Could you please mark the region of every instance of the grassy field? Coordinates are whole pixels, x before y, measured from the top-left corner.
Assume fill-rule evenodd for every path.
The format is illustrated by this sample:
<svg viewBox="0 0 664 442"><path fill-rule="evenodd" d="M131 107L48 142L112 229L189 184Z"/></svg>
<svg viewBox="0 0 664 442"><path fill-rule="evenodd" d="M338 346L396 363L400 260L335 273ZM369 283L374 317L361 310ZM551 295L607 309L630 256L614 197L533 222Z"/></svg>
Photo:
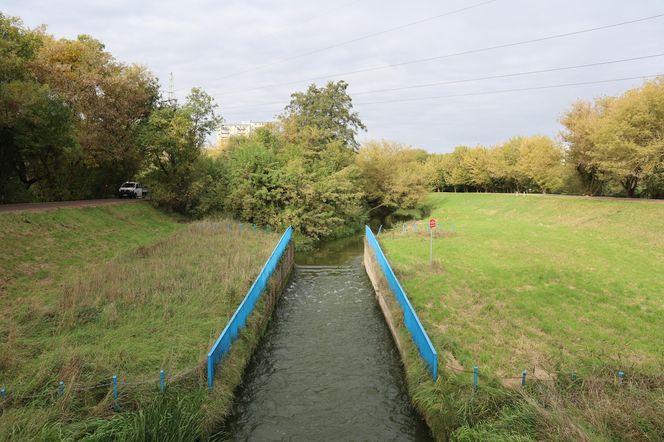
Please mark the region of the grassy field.
<svg viewBox="0 0 664 442"><path fill-rule="evenodd" d="M441 374L449 380L431 390L455 399L449 407L456 408L457 417L446 416L448 437L456 426L455 439L480 440L489 433L497 440L514 438L564 440L662 440L664 433L664 294L664 204L642 202L559 197L480 194L432 194L427 201L441 226L434 242L434 265L429 265L429 236L421 223L419 232L402 233L401 226L380 235L381 242L441 357ZM473 374L459 372L476 366L480 367L480 384L486 388L475 395L468 393ZM514 389L522 370L527 370L532 390ZM482 402L482 420L469 415L467 411ZM625 381L619 385L616 375L619 370L625 371ZM448 232L452 222L455 232Z"/></svg>
<svg viewBox="0 0 664 442"><path fill-rule="evenodd" d="M228 405L232 390L211 399L200 393L205 384L203 369L206 353L245 294L279 237L245 228L240 232L237 223L204 221L184 224L142 203L99 208L67 209L42 213L0 215L2 287L0 299L0 385L8 389L8 401L0 406L0 439L77 439L86 435L91 440L127 439L140 427L144 437L151 428L168 428L150 410L161 416L165 407L174 415L180 410L187 423L175 425L172 434L187 432ZM169 383L186 382L187 394L154 400L160 368L165 370ZM109 385L75 392L107 381L117 373L121 389L120 408L128 413L114 414ZM236 351L240 367L250 351L241 344ZM65 396L57 397L58 380L65 380ZM238 379L241 370L235 366L232 378ZM249 345L256 338L248 335Z"/></svg>

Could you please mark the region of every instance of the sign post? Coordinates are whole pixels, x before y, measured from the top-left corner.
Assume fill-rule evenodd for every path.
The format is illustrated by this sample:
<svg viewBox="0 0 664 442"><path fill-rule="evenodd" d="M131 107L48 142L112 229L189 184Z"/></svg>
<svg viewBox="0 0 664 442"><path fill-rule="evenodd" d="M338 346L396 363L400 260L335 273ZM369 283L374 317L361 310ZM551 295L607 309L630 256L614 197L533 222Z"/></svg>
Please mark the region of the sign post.
<svg viewBox="0 0 664 442"><path fill-rule="evenodd" d="M433 254L433 232L436 227L436 219L432 218L429 222L430 240L430 265L432 264Z"/></svg>

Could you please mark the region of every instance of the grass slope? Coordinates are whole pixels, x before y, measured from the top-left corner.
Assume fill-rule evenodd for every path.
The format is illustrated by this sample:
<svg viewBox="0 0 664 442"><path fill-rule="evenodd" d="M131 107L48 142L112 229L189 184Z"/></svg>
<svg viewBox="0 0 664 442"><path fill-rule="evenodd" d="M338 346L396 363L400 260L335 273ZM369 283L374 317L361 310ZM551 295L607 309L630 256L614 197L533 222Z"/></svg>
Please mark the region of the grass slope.
<svg viewBox="0 0 664 442"><path fill-rule="evenodd" d="M149 413L169 408L186 431L183 440L195 438L205 411L205 402L212 400L199 393L205 384L202 369L205 355L245 293L278 240L278 235L239 229L236 223L203 221L185 225L143 203L99 208L69 209L33 214L0 215L0 228L3 234L2 267L0 383L9 389L10 405L3 407L0 417L0 439L76 439L85 436L93 440L127 439L129 433L152 423L152 431L167 424ZM108 380L117 373L121 387L120 408L129 412L114 416L109 387L73 392L73 387L88 387ZM158 372L163 368L173 386L179 380L189 385L182 392L154 402ZM57 398L57 382L62 379L67 387L64 398ZM240 366L250 352L240 344ZM222 406L228 406L230 392L223 392ZM257 338L248 336L250 345Z"/></svg>
<svg viewBox="0 0 664 442"><path fill-rule="evenodd" d="M482 382L494 392L486 397L489 404L483 424L461 411L484 393L467 395L472 374L450 372L456 361L441 367L442 376L455 378L438 387L438 393L456 397L449 406L457 409L457 416L449 419L445 432L457 426L457 440L483 440L482 425L489 425L491 435L500 433L493 425L526 413L525 426L507 425L507 436L560 440L660 440L664 430L664 389L661 371L664 356L664 205L645 202L594 200L582 198L480 194L432 194L427 201L445 231L454 222L456 233L436 232L433 266L429 266L428 234L420 223L420 233L402 233L400 227L381 235L381 242L444 362L451 355L468 370L479 364ZM542 381L524 396L506 387L524 370ZM618 386L614 375L619 369L626 372L626 384Z"/></svg>

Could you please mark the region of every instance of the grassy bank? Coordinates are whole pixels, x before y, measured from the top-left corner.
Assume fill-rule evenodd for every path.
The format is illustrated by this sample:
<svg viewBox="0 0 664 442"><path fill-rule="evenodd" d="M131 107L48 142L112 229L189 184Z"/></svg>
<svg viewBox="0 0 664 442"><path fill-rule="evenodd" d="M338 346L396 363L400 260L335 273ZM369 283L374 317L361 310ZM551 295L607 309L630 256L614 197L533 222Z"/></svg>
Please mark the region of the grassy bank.
<svg viewBox="0 0 664 442"><path fill-rule="evenodd" d="M435 240L433 266L429 266L428 234L421 223L419 233L401 231L400 227L380 235L381 242L440 355L442 378L437 385L426 381L423 368L416 370L416 357L408 374L415 401L432 417L438 436L466 440L661 440L664 429L664 378L660 370L664 361L664 300L664 205L629 201L598 201L581 198L472 194L436 194L429 197L433 217L443 224ZM480 366L480 389L472 390L472 366ZM525 389L518 386L522 370L528 370L528 384ZM626 373L622 384L616 375L620 369ZM448 232L452 222L455 232Z"/></svg>
<svg viewBox="0 0 664 442"><path fill-rule="evenodd" d="M278 241L278 235L239 229L236 223L204 221L184 225L142 203L100 208L59 210L45 213L0 215L0 228L3 233L2 268L0 384L9 390L0 415L0 439L42 439L143 440L155 431L171 428L187 440L209 430L230 403L233 387L261 331L256 319L222 368L228 376L210 397L205 392L204 360L206 354ZM162 398L156 393L160 368L166 372L169 393ZM113 403L109 381L115 373L118 377L120 396L116 407ZM65 392L61 398L57 393L59 380L65 380Z"/></svg>

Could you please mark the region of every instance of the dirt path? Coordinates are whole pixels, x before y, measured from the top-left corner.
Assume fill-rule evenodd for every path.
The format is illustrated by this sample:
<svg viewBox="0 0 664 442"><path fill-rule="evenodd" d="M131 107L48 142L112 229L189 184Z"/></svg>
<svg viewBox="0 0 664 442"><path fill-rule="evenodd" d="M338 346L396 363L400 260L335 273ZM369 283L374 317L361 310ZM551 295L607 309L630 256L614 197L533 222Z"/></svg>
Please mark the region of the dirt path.
<svg viewBox="0 0 664 442"><path fill-rule="evenodd" d="M61 201L57 202L29 203L10 204L0 205L0 213L32 212L36 212L52 210L63 208L92 207L107 205L137 203L144 200L120 199L97 199L95 200Z"/></svg>

